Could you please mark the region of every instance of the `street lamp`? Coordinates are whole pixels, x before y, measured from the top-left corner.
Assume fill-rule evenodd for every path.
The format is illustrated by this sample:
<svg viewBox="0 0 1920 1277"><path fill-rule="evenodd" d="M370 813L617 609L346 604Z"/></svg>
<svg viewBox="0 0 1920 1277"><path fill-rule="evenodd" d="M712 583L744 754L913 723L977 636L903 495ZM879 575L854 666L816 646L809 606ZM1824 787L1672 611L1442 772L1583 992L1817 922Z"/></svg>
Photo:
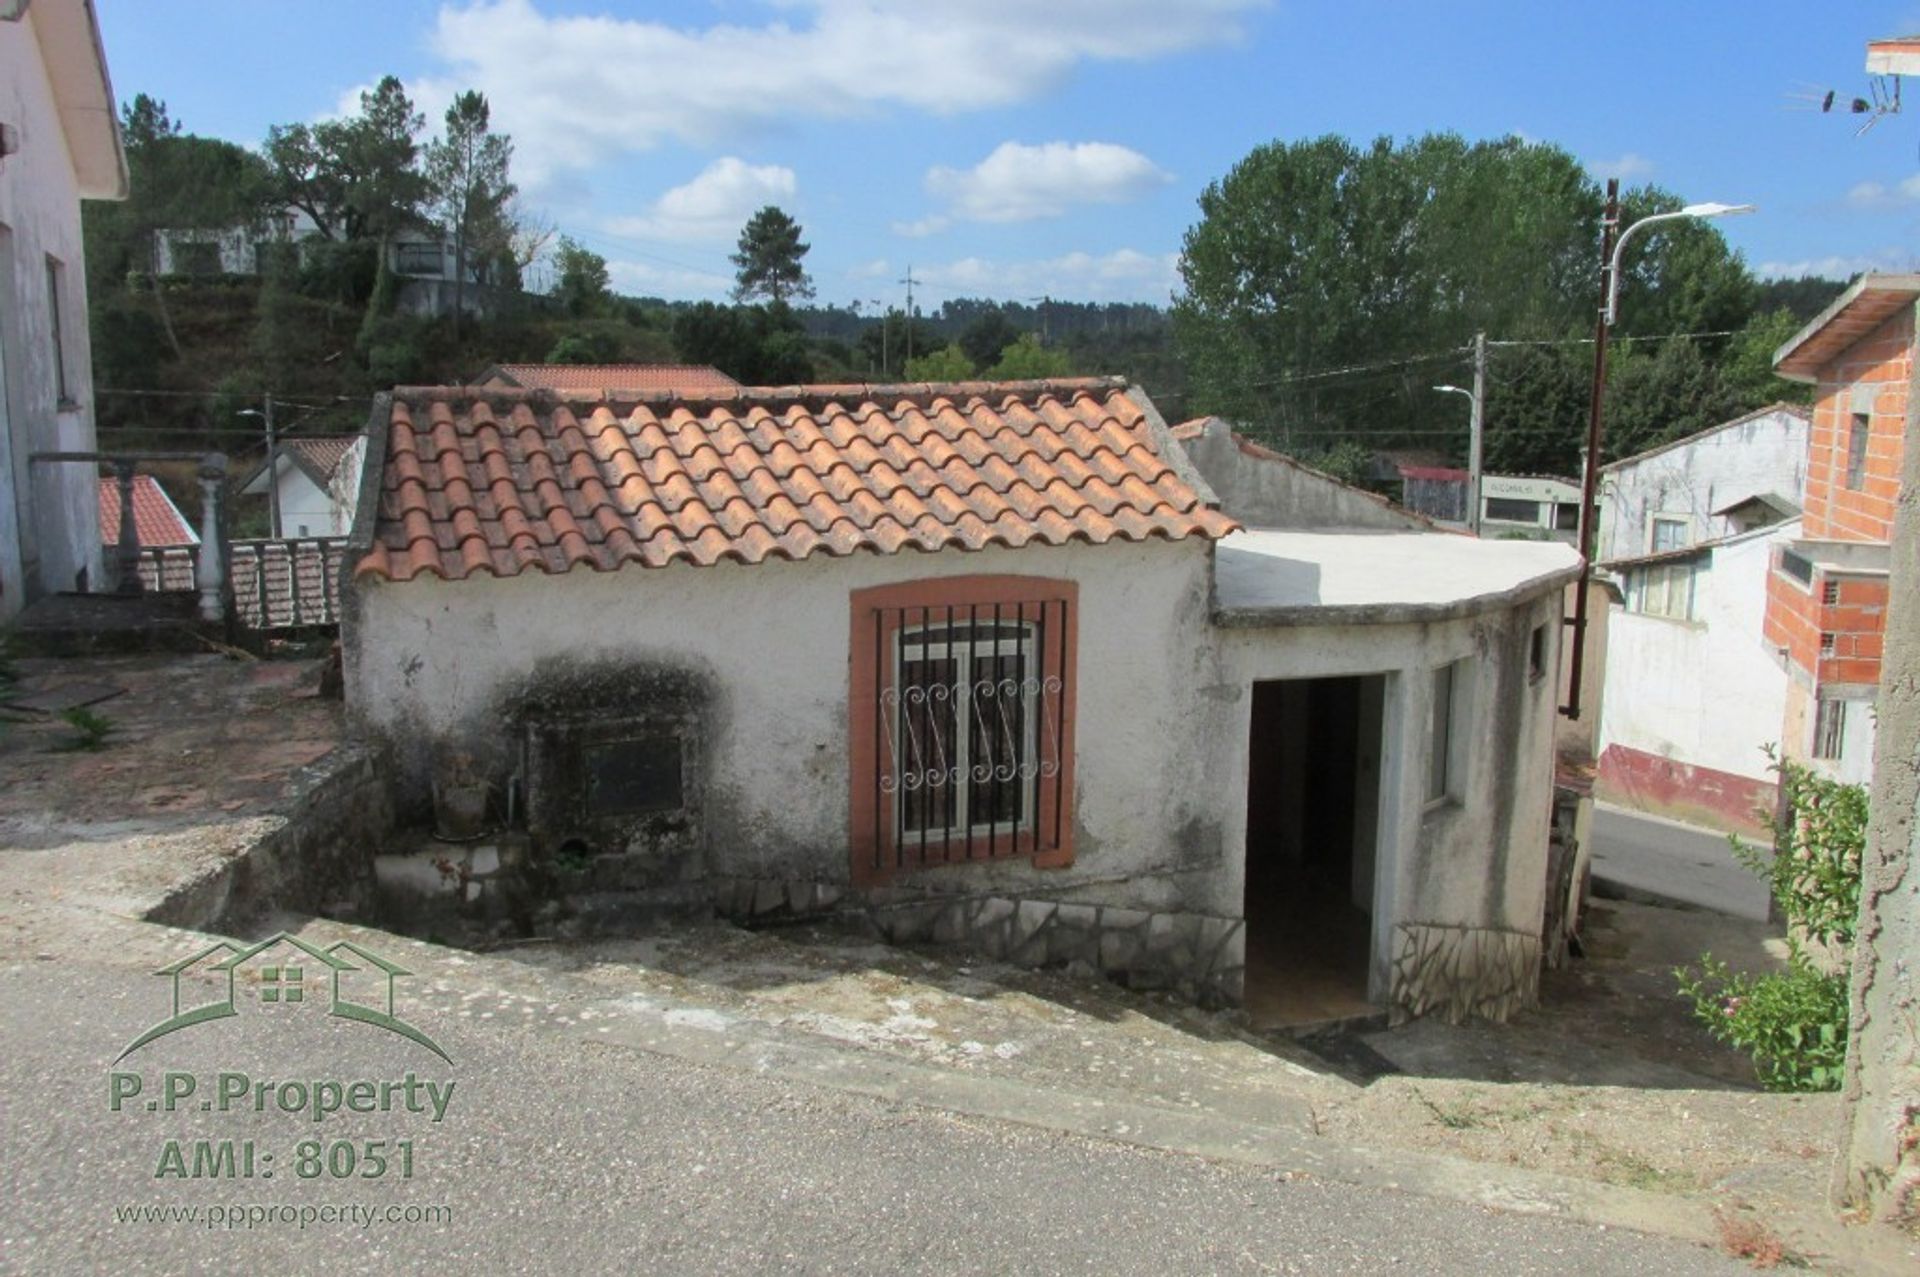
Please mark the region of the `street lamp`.
<svg viewBox="0 0 1920 1277"><path fill-rule="evenodd" d="M1584 560L1577 586L1569 674L1569 698L1561 713L1575 721L1581 713L1581 687L1593 542L1593 525L1602 424L1608 337L1617 316L1620 270L1623 251L1628 240L1644 227L1660 222L1690 218L1709 218L1757 211L1752 204L1697 203L1672 212L1653 214L1635 221L1615 237L1619 222L1618 179L1609 179L1603 226L1601 262L1601 301L1596 325L1594 369L1590 395L1589 423L1584 460L1577 548Z"/></svg>
<svg viewBox="0 0 1920 1277"><path fill-rule="evenodd" d="M1609 327L1614 324L1617 314L1620 279L1620 267L1625 246L1633 234L1646 227L1661 222L1683 219L1702 219L1756 212L1756 206L1751 204L1730 205L1717 202L1706 202L1686 206L1680 210L1650 215L1636 221L1620 234L1606 268L1608 287L1605 306L1604 323Z"/></svg>
<svg viewBox="0 0 1920 1277"><path fill-rule="evenodd" d="M1467 522L1469 530L1475 535L1479 534L1481 517L1482 427L1482 409L1480 395L1473 390L1447 384L1432 386L1436 392L1461 394L1469 399L1471 407L1470 428L1468 512Z"/></svg>
<svg viewBox="0 0 1920 1277"><path fill-rule="evenodd" d="M237 416L261 419L264 424L267 447L266 477L268 485L270 524L270 536L275 539L281 538L281 516L277 469L277 448L273 415L273 401L270 393L264 397L264 410L251 408L239 410Z"/></svg>

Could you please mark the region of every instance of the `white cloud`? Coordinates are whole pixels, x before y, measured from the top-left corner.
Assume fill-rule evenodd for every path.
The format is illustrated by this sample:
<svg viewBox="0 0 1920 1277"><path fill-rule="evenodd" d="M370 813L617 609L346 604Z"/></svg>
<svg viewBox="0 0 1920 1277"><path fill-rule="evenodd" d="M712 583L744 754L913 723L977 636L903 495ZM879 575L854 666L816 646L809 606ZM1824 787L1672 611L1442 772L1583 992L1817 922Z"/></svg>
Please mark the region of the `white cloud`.
<svg viewBox="0 0 1920 1277"><path fill-rule="evenodd" d="M1650 176L1656 168L1652 161L1635 152L1628 152L1614 159L1598 159L1589 161L1586 166L1597 179L1617 178L1623 182Z"/></svg>
<svg viewBox="0 0 1920 1277"><path fill-rule="evenodd" d="M732 277L715 273L663 266L609 257L608 270L613 292L631 296L653 296L721 300L729 297L735 281Z"/></svg>
<svg viewBox="0 0 1920 1277"><path fill-rule="evenodd" d="M408 86L418 102L444 102L454 86L477 88L488 95L497 125L516 140L516 170L523 185L536 189L552 174L673 140L706 147L783 126L797 118L840 118L896 106L948 115L1015 104L1049 91L1086 61L1136 61L1238 38L1240 18L1268 0L1048 0L778 0L775 20L759 25L722 24L702 27L606 16L545 14L530 0L477 0L442 5L429 41L445 70Z"/></svg>
<svg viewBox="0 0 1920 1277"><path fill-rule="evenodd" d="M1789 279L1813 276L1844 280L1869 271L1906 272L1920 269L1920 259L1911 247L1887 247L1865 254L1824 256L1810 259L1766 261L1756 267L1757 274L1768 279Z"/></svg>
<svg viewBox="0 0 1920 1277"><path fill-rule="evenodd" d="M893 222L890 227L895 234L909 238L920 238L935 234L946 229L951 223L951 219L942 215L935 215L909 222Z"/></svg>
<svg viewBox="0 0 1920 1277"><path fill-rule="evenodd" d="M1173 179L1136 150L1106 142L1025 144L1009 141L1002 144L970 170L934 167L925 178L928 191L949 203L953 216L983 222L1013 222L1059 216L1076 204L1124 202L1137 199Z"/></svg>
<svg viewBox="0 0 1920 1277"><path fill-rule="evenodd" d="M1920 175L1914 175L1890 187L1877 181L1861 182L1850 188L1845 197L1845 203L1852 208L1866 210L1880 210L1896 208L1920 201Z"/></svg>
<svg viewBox="0 0 1920 1277"><path fill-rule="evenodd" d="M1056 258L1008 262L973 257L915 268L917 276L932 290L950 295L1019 300L1047 295L1090 301L1146 301L1165 305L1178 283L1178 253L1150 255L1129 248L1102 255L1074 252Z"/></svg>
<svg viewBox="0 0 1920 1277"><path fill-rule="evenodd" d="M891 273L891 267L887 258L876 258L856 265L847 272L849 278L856 280L867 280L885 277Z"/></svg>
<svg viewBox="0 0 1920 1277"><path fill-rule="evenodd" d="M665 192L644 215L607 218L602 225L609 234L683 243L732 243L747 220L763 206L790 201L798 186L793 170L778 165L754 166L729 155L713 162L691 181Z"/></svg>

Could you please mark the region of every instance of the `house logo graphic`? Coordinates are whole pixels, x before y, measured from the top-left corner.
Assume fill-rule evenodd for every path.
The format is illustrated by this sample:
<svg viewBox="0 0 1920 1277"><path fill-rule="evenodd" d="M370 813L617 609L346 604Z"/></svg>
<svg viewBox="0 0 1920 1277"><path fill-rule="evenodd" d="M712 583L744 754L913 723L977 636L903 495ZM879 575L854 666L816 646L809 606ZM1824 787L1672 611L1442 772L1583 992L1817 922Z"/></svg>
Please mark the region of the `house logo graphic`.
<svg viewBox="0 0 1920 1277"><path fill-rule="evenodd" d="M240 987L236 978L241 969L258 962L257 1001L269 1005L305 1003L313 986L325 980L329 999L329 1014L378 1027L417 1043L451 1064L449 1055L426 1033L394 1014L394 979L413 973L351 941L341 941L324 948L282 931L249 946L224 938L154 973L172 980L172 1015L143 1032L122 1051L116 1063L152 1041L182 1029L239 1015ZM182 978L196 969L226 976L225 998L182 1009ZM385 983L384 1009L349 998L355 975L367 983ZM310 980L307 961L317 965L318 980ZM291 951L283 956L275 952L282 945Z"/></svg>

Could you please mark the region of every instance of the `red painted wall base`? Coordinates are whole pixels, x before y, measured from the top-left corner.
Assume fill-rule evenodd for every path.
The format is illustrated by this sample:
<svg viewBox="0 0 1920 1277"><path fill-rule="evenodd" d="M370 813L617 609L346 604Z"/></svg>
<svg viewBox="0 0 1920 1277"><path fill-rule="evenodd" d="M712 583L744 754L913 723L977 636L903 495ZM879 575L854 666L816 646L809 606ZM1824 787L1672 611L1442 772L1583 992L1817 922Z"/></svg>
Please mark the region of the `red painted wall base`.
<svg viewBox="0 0 1920 1277"><path fill-rule="evenodd" d="M1771 837L1771 816L1778 796L1776 784L1687 763L1615 744L1608 746L1600 758L1595 793L1600 800L1666 817L1748 835Z"/></svg>

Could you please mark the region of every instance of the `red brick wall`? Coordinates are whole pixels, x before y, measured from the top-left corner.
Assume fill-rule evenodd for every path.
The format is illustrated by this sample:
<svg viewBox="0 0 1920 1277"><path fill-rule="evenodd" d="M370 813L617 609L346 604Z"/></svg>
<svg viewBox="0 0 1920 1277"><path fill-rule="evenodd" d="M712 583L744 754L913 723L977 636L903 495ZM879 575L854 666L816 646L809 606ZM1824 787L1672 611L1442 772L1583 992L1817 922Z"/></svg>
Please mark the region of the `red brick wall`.
<svg viewBox="0 0 1920 1277"><path fill-rule="evenodd" d="M1790 662L1811 677L1819 659L1818 595L1782 572L1776 565L1769 574L1767 582L1767 604L1763 626L1764 641L1773 649L1785 648Z"/></svg>
<svg viewBox="0 0 1920 1277"><path fill-rule="evenodd" d="M1902 461L1905 415L1914 332L1913 310L1905 308L1821 371L1810 435L1804 535L1813 540L1889 542ZM1846 488L1849 433L1853 414L1853 387L1857 384L1875 385L1864 479L1859 489Z"/></svg>
<svg viewBox="0 0 1920 1277"><path fill-rule="evenodd" d="M1769 576L1767 608L1763 628L1765 642L1773 648L1786 648L1789 661L1819 683L1878 684L1888 583L1884 577L1832 575L1816 571L1810 590L1776 568ZM1824 602L1826 584L1836 584L1839 598L1832 606ZM1822 652L1822 635L1833 635L1832 651Z"/></svg>

